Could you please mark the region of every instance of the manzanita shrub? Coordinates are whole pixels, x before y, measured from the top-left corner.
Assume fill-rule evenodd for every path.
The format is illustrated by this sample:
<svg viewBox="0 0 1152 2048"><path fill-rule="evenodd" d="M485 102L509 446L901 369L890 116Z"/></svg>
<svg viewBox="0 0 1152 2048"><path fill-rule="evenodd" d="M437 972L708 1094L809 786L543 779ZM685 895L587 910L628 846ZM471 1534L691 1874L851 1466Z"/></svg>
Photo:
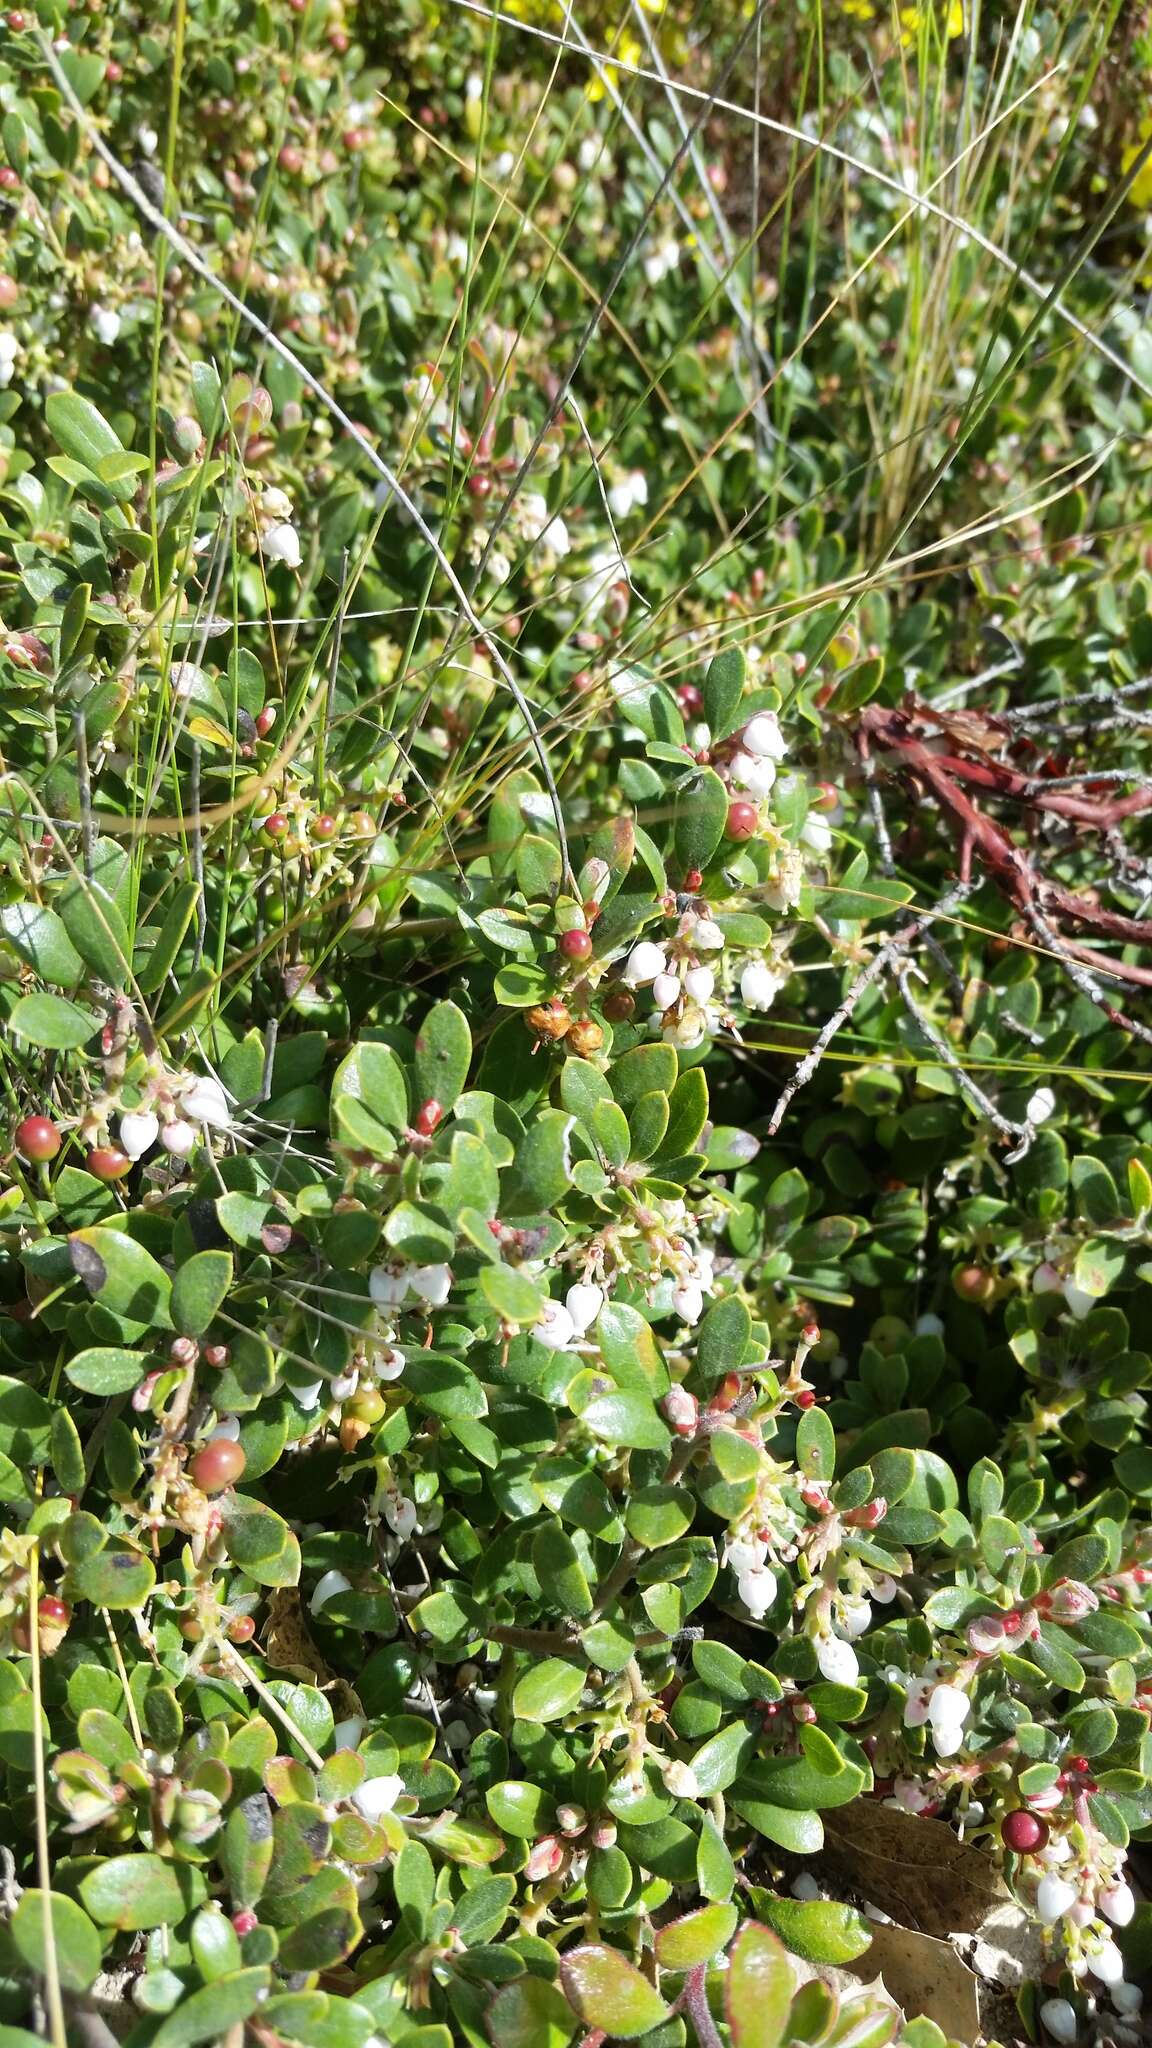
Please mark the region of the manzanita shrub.
<svg viewBox="0 0 1152 2048"><path fill-rule="evenodd" d="M1026 349L1028 298L997 339L995 408L981 415L973 344L925 437L958 452L930 518L979 528L1008 481L1084 460L1094 485L1029 514L1029 547L969 572L955 552L925 597L881 582L873 528L902 486L889 461L826 527L821 504L867 436L850 382L862 351L882 393L913 291L902 243L816 339L762 446L752 434L732 310L697 243L679 245L661 172L677 145L655 124L656 171L624 121L619 70L555 72L550 48L495 46L490 18L312 5L64 9L9 14L0 60L6 246L0 355L0 983L7 1132L0 1206L0 1747L4 1778L0 2031L6 2044L120 2037L133 2047L552 2048L641 2039L652 2048L943 2048L935 2022L800 1974L867 1958L880 1826L897 1867L965 1859L967 1893L1016 1901L1044 1944L1020 2023L1066 2043L1092 2023L1132 2039L1152 1937L1129 1863L1152 1824L1150 1077L1145 779L1152 599L1117 444L1147 435L1145 360L1081 350L1063 414ZM893 183L852 94L935 62L945 98L960 24L908 9L895 40L840 22L831 132ZM558 401L556 363L626 248L620 307L653 365L601 334L588 413ZM1078 206L1087 95L1011 180L1043 228L1046 178ZM782 320L837 281L817 254L780 272ZM536 103L520 225L509 242L501 194ZM839 196L847 271L879 231L864 199ZM1001 318L999 273L962 272L977 320ZM974 39L966 77L999 89L996 52ZM660 45L679 64L695 31L670 9ZM579 262L558 281L552 236L570 232Z"/></svg>

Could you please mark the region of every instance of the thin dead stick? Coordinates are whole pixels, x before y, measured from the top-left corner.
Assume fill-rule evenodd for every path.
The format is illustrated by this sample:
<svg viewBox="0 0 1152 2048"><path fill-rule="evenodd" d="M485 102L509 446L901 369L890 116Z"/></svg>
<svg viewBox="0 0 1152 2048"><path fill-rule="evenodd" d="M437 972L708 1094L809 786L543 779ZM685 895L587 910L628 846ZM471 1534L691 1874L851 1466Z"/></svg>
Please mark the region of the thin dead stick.
<svg viewBox="0 0 1152 2048"><path fill-rule="evenodd" d="M1054 716L1088 707L1101 711L1112 707L1116 699L1125 698L1152 689L1152 676L1120 685L1114 685L1102 680L1099 685L1067 698L1047 698L1036 704L1009 708L996 715L1004 721L1017 725L1050 721ZM991 672L973 679L973 683L989 679ZM942 706L942 700L935 700L937 704Z"/></svg>
<svg viewBox="0 0 1152 2048"><path fill-rule="evenodd" d="M991 1124L1004 1137L1015 1141L1015 1149L1005 1156L1006 1163L1014 1164L1025 1157L1035 1137L1035 1127L1027 1120L1020 1124L1004 1117L987 1095L967 1073L952 1046L914 996L909 986L912 975L921 972L909 961L896 961L894 965L894 975L907 1011L941 1062L953 1076L960 1092L973 1110Z"/></svg>
<svg viewBox="0 0 1152 2048"><path fill-rule="evenodd" d="M883 944L852 983L841 1003L827 1020L809 1050L798 1064L778 1097L767 1126L768 1136L775 1136L793 1098L815 1073L827 1049L838 1032L853 1014L861 998L910 943L936 918L947 914L970 894L974 884L960 882L948 892L934 909L914 919L911 924Z"/></svg>
<svg viewBox="0 0 1152 2048"><path fill-rule="evenodd" d="M569 887L574 885L561 802L549 760L531 707L490 631L485 627L440 541L414 499L366 435L295 351L242 299L216 273L198 251L150 200L137 180L108 147L76 95L50 42L42 35L37 38L43 58L63 98L92 147L141 216L176 251L182 261L220 297L302 381L364 455L417 530L449 586L470 629L486 647L527 728L552 807L563 860L563 875Z"/></svg>
<svg viewBox="0 0 1152 2048"><path fill-rule="evenodd" d="M1026 901L1020 906L1027 921L1050 952L1060 963L1068 980L1112 1022L1152 1046L1152 1031L1113 1004L1095 976L1072 955L1056 930L1047 921L1031 901Z"/></svg>

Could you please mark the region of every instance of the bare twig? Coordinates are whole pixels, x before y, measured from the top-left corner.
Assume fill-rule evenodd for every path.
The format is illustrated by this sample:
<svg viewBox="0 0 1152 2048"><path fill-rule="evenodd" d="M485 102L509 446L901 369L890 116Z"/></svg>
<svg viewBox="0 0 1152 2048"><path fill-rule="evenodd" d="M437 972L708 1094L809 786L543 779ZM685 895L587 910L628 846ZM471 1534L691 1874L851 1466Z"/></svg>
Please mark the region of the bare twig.
<svg viewBox="0 0 1152 2048"><path fill-rule="evenodd" d="M1061 936L1048 922L1032 902L1028 901L1021 906L1024 916L1034 931L1060 963L1068 978L1108 1019L1144 1042L1152 1045L1152 1031L1113 1004L1093 974L1075 956Z"/></svg>
<svg viewBox="0 0 1152 2048"><path fill-rule="evenodd" d="M971 883L961 882L952 887L933 910L922 914L884 943L853 981L837 1009L833 1012L781 1091L767 1125L768 1136L775 1135L793 1098L815 1073L833 1039L851 1016L865 993L907 947L934 919L948 914L971 893Z"/></svg>
<svg viewBox="0 0 1152 2048"><path fill-rule="evenodd" d="M918 972L909 961L897 961L893 965L894 975L907 1011L941 1062L952 1075L961 1094L975 1113L984 1118L1004 1137L1015 1141L1015 1149L1005 1156L1007 1164L1015 1164L1026 1155L1035 1136L1034 1126L1028 1121L1017 1123L1004 1117L986 1094L965 1070L954 1049L912 993L909 985L912 974Z"/></svg>

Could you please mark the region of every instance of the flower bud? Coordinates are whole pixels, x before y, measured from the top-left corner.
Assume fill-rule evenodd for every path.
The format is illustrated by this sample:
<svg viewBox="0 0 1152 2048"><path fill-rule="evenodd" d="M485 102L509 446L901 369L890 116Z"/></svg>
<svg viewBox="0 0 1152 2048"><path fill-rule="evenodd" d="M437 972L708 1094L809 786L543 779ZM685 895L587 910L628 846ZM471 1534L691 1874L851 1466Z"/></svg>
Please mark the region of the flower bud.
<svg viewBox="0 0 1152 2048"><path fill-rule="evenodd" d="M690 1436L695 1434L699 1423L699 1405L695 1396L681 1386L673 1386L660 1403L663 1415L678 1435Z"/></svg>

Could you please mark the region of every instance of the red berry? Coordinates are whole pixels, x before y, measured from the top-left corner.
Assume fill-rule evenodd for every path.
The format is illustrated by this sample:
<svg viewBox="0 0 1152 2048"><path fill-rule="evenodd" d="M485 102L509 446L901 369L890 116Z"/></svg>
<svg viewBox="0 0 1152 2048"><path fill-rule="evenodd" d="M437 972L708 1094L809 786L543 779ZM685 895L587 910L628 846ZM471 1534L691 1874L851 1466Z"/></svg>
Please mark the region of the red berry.
<svg viewBox="0 0 1152 2048"><path fill-rule="evenodd" d="M962 1301L978 1304L986 1304L995 1292L994 1275L978 1265L969 1265L955 1269L952 1278L953 1290Z"/></svg>
<svg viewBox="0 0 1152 2048"><path fill-rule="evenodd" d="M15 1146L28 1162L39 1163L51 1160L59 1153L63 1140L58 1127L50 1118L34 1115L24 1119L17 1128L15 1135Z"/></svg>
<svg viewBox="0 0 1152 2048"><path fill-rule="evenodd" d="M204 1347L202 1355L205 1363L213 1368L222 1368L228 1364L230 1359L230 1350L228 1346L223 1344L212 1344Z"/></svg>
<svg viewBox="0 0 1152 2048"><path fill-rule="evenodd" d="M710 1412L724 1412L730 1409L739 1397L742 1389L742 1382L740 1374L734 1371L726 1374L719 1383L708 1404Z"/></svg>
<svg viewBox="0 0 1152 2048"><path fill-rule="evenodd" d="M697 685L690 683L684 683L677 691L677 699L681 709L690 716L698 713L703 707L703 698L701 690Z"/></svg>
<svg viewBox="0 0 1152 2048"><path fill-rule="evenodd" d="M191 1461L189 1471L194 1484L206 1493L220 1492L230 1486L242 1476L246 1465L246 1455L240 1443L227 1438L217 1438L198 1451Z"/></svg>
<svg viewBox="0 0 1152 2048"><path fill-rule="evenodd" d="M753 837L758 830L759 818L755 805L744 800L736 800L729 804L725 829L727 838L737 841L745 841Z"/></svg>
<svg viewBox="0 0 1152 2048"><path fill-rule="evenodd" d="M119 82L123 77L123 67L115 60L108 60L105 69L105 74L108 82L113 83Z"/></svg>
<svg viewBox="0 0 1152 2048"><path fill-rule="evenodd" d="M811 1389L803 1389L795 1395L796 1407L806 1410L814 1406L816 1399L815 1392Z"/></svg>
<svg viewBox="0 0 1152 2048"><path fill-rule="evenodd" d="M3 165L0 169L0 190L13 191L19 189L21 181L17 173L11 166Z"/></svg>
<svg viewBox="0 0 1152 2048"><path fill-rule="evenodd" d="M227 1631L228 1639L232 1642L238 1644L251 1640L255 1633L255 1623L251 1615L240 1615L235 1617L229 1625Z"/></svg>
<svg viewBox="0 0 1152 2048"><path fill-rule="evenodd" d="M295 145L287 144L279 150L278 161L280 168L290 175L296 175L302 170L304 161L302 153Z"/></svg>
<svg viewBox="0 0 1152 2048"><path fill-rule="evenodd" d="M265 737L274 727L277 714L275 705L267 704L261 708L254 721L257 733L261 737Z"/></svg>
<svg viewBox="0 0 1152 2048"><path fill-rule="evenodd" d="M313 839L323 842L331 840L337 832L337 820L330 814L321 814L312 821L310 827L310 834Z"/></svg>
<svg viewBox="0 0 1152 2048"><path fill-rule="evenodd" d="M1005 1846L1017 1854L1033 1854L1045 1846L1049 1837L1049 1829L1045 1821L1039 1816L1026 1809L1015 1809L1002 1819L1000 1833Z"/></svg>
<svg viewBox="0 0 1152 2048"><path fill-rule="evenodd" d="M120 1180L130 1171L132 1162L124 1152L114 1147L97 1147L88 1152L86 1160L87 1170L97 1179L107 1182Z"/></svg>
<svg viewBox="0 0 1152 2048"><path fill-rule="evenodd" d="M822 812L830 812L836 809L840 800L840 793L834 784L822 782L817 784L810 800L810 808Z"/></svg>
<svg viewBox="0 0 1152 2048"><path fill-rule="evenodd" d="M559 948L566 958L573 961L581 961L588 958L592 951L592 940L587 931L577 927L564 931L559 940Z"/></svg>
<svg viewBox="0 0 1152 2048"><path fill-rule="evenodd" d="M1089 1775L1091 1768L1089 1759L1082 1755L1074 1755L1066 1760L1065 1769L1070 1773L1074 1773L1078 1775Z"/></svg>
<svg viewBox="0 0 1152 2048"><path fill-rule="evenodd" d="M289 822L285 814L278 812L272 812L263 822L262 828L267 837L275 839L282 837L288 832Z"/></svg>
<svg viewBox="0 0 1152 2048"><path fill-rule="evenodd" d="M15 33L23 32L27 27L27 18L22 11L15 10L8 13L6 18L8 28Z"/></svg>
<svg viewBox="0 0 1152 2048"><path fill-rule="evenodd" d="M487 499L490 495L493 487L491 477L485 472L481 471L471 474L467 481L467 488L470 495L479 500Z"/></svg>
<svg viewBox="0 0 1152 2048"><path fill-rule="evenodd" d="M690 892L698 891L702 885L703 877L700 869L693 867L686 872L683 879L683 886L685 891Z"/></svg>
<svg viewBox="0 0 1152 2048"><path fill-rule="evenodd" d="M442 1104L435 1098L430 1097L423 1102L417 1112L415 1120L415 1128L421 1135L430 1136L436 1129L443 1116Z"/></svg>
<svg viewBox="0 0 1152 2048"><path fill-rule="evenodd" d="M801 1335L805 1345L814 1346L821 1342L821 1330L819 1325L813 1321L804 1325Z"/></svg>
<svg viewBox="0 0 1152 2048"><path fill-rule="evenodd" d="M250 1909L241 1909L231 1916L231 1924L238 1937L243 1938L255 1930L259 1923L256 1913Z"/></svg>
<svg viewBox="0 0 1152 2048"><path fill-rule="evenodd" d="M0 310L8 310L16 303L19 297L19 286L16 280L7 274L0 274Z"/></svg>
<svg viewBox="0 0 1152 2048"><path fill-rule="evenodd" d="M38 1612L41 1622L53 1628L66 1628L70 1622L72 1611L69 1605L55 1596L46 1594L39 1599Z"/></svg>

